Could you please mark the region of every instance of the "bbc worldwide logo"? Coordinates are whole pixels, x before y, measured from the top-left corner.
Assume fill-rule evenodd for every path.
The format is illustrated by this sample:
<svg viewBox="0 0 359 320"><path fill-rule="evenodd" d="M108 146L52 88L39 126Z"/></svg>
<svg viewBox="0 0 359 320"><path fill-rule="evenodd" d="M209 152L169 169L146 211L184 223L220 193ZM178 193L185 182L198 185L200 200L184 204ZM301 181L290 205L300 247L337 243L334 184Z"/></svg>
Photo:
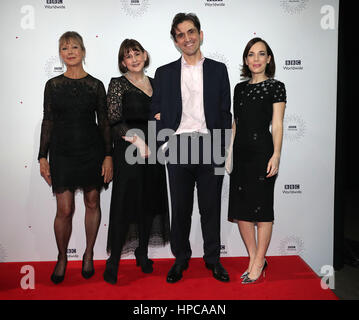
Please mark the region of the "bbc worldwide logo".
<svg viewBox="0 0 359 320"><path fill-rule="evenodd" d="M220 254L227 254L226 246L225 245L221 245L220 248Z"/></svg>
<svg viewBox="0 0 359 320"><path fill-rule="evenodd" d="M204 4L205 4L206 7L224 7L225 5L225 4L224 0L206 0Z"/></svg>
<svg viewBox="0 0 359 320"><path fill-rule="evenodd" d="M123 12L127 15L136 18L145 14L149 7L149 1L151 0L121 0Z"/></svg>
<svg viewBox="0 0 359 320"><path fill-rule="evenodd" d="M305 135L306 131L306 124L302 118L298 115L296 114L286 114L284 118L284 122L283 124L284 130L283 135L284 133L284 139L291 141L298 141L302 139Z"/></svg>
<svg viewBox="0 0 359 320"><path fill-rule="evenodd" d="M301 65L301 60L286 60L285 63L285 65Z"/></svg>
<svg viewBox="0 0 359 320"><path fill-rule="evenodd" d="M289 60L285 60L285 65L283 67L284 70L303 70L302 60L298 59L293 59Z"/></svg>
<svg viewBox="0 0 359 320"><path fill-rule="evenodd" d="M67 249L67 257L70 258L77 258L80 256L77 253L77 252L76 248L70 248L72 249Z"/></svg>
<svg viewBox="0 0 359 320"><path fill-rule="evenodd" d="M63 0L45 0L46 4L44 5L45 9L66 9L65 5Z"/></svg>
<svg viewBox="0 0 359 320"><path fill-rule="evenodd" d="M296 14L300 14L302 11L306 9L308 0L281 0L281 6L285 12L292 15Z"/></svg>
<svg viewBox="0 0 359 320"><path fill-rule="evenodd" d="M302 193L301 186L300 184L285 184L284 186L283 193L286 194L300 194Z"/></svg>

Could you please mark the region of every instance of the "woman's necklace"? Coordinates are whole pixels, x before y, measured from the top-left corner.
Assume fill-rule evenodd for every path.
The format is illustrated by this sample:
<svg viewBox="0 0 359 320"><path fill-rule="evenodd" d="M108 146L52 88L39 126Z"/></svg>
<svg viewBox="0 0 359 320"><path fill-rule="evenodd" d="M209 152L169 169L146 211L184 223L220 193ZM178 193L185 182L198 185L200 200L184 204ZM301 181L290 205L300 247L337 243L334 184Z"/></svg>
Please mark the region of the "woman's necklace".
<svg viewBox="0 0 359 320"><path fill-rule="evenodd" d="M153 92L152 88L149 81L147 79L149 78L145 75L143 75L143 78L139 80L135 81L132 79L131 78L127 72L126 77L130 83L142 91L147 95L151 97Z"/></svg>
<svg viewBox="0 0 359 320"><path fill-rule="evenodd" d="M127 76L128 80L129 80L133 83L135 84L139 84L139 85L143 83L144 83L145 79L146 79L146 75L143 75L142 79L136 80L131 78L129 74L127 72Z"/></svg>

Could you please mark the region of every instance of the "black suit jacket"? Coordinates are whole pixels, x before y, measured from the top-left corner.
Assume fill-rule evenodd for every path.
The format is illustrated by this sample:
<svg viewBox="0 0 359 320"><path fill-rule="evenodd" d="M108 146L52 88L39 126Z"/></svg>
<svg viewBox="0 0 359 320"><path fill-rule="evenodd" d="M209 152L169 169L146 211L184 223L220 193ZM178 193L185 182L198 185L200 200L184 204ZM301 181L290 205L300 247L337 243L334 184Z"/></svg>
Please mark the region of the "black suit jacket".
<svg viewBox="0 0 359 320"><path fill-rule="evenodd" d="M225 64L218 62L206 57L203 64L203 83L204 111L207 128L211 133L213 129L231 129L232 117L230 110L231 104L230 91L230 87L227 69ZM157 131L167 128L176 131L180 124L182 113L181 80L181 58L173 62L160 67L156 70L151 107L151 120L157 112L161 114L161 120L157 122Z"/></svg>

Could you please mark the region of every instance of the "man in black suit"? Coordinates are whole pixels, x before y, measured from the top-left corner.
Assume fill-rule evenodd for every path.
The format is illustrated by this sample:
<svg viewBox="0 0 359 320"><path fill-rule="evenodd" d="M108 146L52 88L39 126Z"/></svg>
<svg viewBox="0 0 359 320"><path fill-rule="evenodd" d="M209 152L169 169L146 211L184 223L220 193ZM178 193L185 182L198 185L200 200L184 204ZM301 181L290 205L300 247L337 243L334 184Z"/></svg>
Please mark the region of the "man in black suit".
<svg viewBox="0 0 359 320"><path fill-rule="evenodd" d="M221 195L223 175L215 174L215 168L224 164L214 162L213 152L219 149L223 151L225 147L223 137L225 129L231 129L230 96L230 88L227 70L224 64L204 57L200 51L200 47L203 37L198 17L193 14L179 13L174 17L171 32L175 45L182 53L182 57L178 60L158 68L155 75L154 86L151 109L152 116L156 115L157 123L157 129L172 129L174 134L162 148L168 148L170 152L172 147L176 146L176 161L170 161L167 165L168 170L172 212L171 235L171 251L177 259L167 275L167 282L174 283L181 279L183 270L187 269L189 260L192 254L189 240L193 202L194 187L197 186L199 210L201 217L201 225L204 244L204 258L206 267L211 270L216 279L225 282L229 281L229 275L220 263L220 227ZM218 143L219 147L215 143L214 134L219 131L222 138ZM182 141L188 143L187 147L181 148ZM207 161L209 153L211 158Z"/></svg>

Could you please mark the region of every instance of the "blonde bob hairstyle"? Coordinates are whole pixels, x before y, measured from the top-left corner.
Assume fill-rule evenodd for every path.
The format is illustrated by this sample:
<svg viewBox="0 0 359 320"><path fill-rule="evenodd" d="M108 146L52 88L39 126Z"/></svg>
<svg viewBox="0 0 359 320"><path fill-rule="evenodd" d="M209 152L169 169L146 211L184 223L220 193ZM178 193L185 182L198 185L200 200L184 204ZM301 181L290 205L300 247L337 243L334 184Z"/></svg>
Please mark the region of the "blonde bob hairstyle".
<svg viewBox="0 0 359 320"><path fill-rule="evenodd" d="M66 31L59 39L59 54L61 50L61 46L65 43L67 43L71 41L71 40L77 43L81 48L84 53L83 62L85 62L86 50L85 46L84 45L83 39L80 34L74 31Z"/></svg>

